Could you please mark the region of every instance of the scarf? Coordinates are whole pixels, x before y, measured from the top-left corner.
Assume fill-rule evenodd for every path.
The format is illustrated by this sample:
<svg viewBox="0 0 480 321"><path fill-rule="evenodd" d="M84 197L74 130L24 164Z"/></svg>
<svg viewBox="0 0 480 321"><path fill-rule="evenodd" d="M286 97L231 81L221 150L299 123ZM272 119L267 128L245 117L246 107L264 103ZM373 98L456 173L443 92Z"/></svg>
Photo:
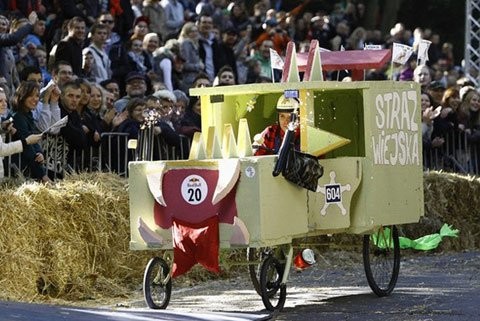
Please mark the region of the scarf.
<svg viewBox="0 0 480 321"><path fill-rule="evenodd" d="M120 0L110 0L110 13L114 16L120 16L123 12L123 10L120 3Z"/></svg>

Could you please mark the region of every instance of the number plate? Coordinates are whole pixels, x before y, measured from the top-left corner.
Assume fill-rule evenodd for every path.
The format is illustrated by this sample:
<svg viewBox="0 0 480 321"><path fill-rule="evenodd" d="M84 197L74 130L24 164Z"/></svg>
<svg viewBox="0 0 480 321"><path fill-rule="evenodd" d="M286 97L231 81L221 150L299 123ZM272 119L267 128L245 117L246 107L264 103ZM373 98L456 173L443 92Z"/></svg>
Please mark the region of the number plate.
<svg viewBox="0 0 480 321"><path fill-rule="evenodd" d="M337 203L341 202L341 189L339 184L334 184L330 185L325 185L325 202L328 203Z"/></svg>

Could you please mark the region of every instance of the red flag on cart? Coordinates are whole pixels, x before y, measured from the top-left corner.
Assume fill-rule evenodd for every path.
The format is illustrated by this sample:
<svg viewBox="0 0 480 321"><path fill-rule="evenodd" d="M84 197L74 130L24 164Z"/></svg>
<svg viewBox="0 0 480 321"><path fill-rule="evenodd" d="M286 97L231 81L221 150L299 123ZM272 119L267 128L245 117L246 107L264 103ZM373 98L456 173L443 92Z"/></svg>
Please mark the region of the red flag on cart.
<svg viewBox="0 0 480 321"><path fill-rule="evenodd" d="M154 207L154 220L157 225L165 229L172 227L172 234L174 253L173 277L186 273L194 264L199 263L209 270L215 272L219 272L218 260L219 244L219 222L234 224L234 218L237 214L235 198L236 192L235 186L217 203L213 205L213 198L219 179L219 169L180 168L168 170L164 175L162 181L162 190L166 207L155 202ZM232 180L235 184L239 177L232 176Z"/></svg>
<svg viewBox="0 0 480 321"><path fill-rule="evenodd" d="M219 273L219 225L218 216L216 215L199 223L189 223L174 218L172 231L174 250L174 259L172 271L172 276L176 277L185 273L198 262L211 272Z"/></svg>

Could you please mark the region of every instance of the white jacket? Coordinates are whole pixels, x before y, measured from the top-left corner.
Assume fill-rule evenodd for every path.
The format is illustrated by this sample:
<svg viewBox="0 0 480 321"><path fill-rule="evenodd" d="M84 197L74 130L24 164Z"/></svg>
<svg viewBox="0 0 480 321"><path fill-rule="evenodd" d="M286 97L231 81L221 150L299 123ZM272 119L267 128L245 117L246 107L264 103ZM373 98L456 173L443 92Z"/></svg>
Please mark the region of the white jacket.
<svg viewBox="0 0 480 321"><path fill-rule="evenodd" d="M9 143L5 143L4 144L2 135L0 135L0 178L1 180L4 176L3 157L22 152L23 150L23 146L21 141L20 140L11 142Z"/></svg>
<svg viewBox="0 0 480 321"><path fill-rule="evenodd" d="M105 50L96 48L92 43L88 48L92 54L94 58L96 67L92 71L93 75L95 78L96 83L100 83L100 82L111 78L112 73L111 70L111 62L107 52Z"/></svg>

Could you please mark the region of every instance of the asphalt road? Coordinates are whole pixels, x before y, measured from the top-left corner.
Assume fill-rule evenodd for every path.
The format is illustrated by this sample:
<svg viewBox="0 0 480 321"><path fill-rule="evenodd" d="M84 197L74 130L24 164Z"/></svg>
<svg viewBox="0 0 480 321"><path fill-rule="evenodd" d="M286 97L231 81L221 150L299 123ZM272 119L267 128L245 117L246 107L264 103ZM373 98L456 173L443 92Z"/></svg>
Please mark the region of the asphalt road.
<svg viewBox="0 0 480 321"><path fill-rule="evenodd" d="M247 276L224 280L215 280L191 287L173 288L171 302L166 311L156 311L145 308L140 292L136 293L128 300L109 306L90 308L65 307L8 302L0 302L0 320L56 321L65 320L75 321L118 320L192 320L229 320L233 321L252 320L283 320L310 321L314 320L337 321L341 320L446 321L480 320L479 310L480 302L480 252L437 254L414 253L403 257L398 284L391 296L382 298L376 297L369 289L364 274L360 255L346 252L340 252L331 257L320 258L319 262L312 268L301 273L291 273L287 290L287 299L284 310L279 313L270 314L264 308L260 298L254 291Z"/></svg>

